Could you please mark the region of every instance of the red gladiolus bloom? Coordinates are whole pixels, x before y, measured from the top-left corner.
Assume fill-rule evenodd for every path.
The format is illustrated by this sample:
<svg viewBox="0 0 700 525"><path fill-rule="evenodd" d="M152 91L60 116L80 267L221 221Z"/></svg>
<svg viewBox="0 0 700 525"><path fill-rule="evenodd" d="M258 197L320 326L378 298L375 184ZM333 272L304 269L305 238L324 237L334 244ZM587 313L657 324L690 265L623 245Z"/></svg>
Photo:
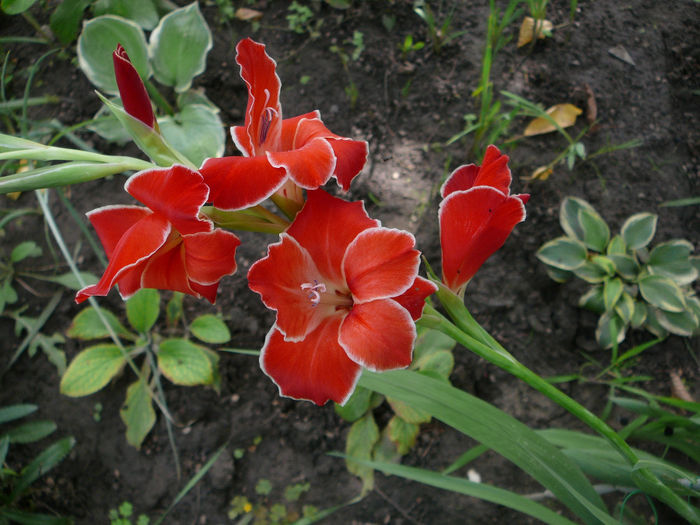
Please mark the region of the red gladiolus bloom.
<svg viewBox="0 0 700 525"><path fill-rule="evenodd" d="M150 128L154 128L156 122L150 99L141 77L132 64L126 52L122 46L118 44L116 49L113 53L113 61L116 80L123 106L126 113L142 122Z"/></svg>
<svg viewBox="0 0 700 525"><path fill-rule="evenodd" d="M459 295L463 294L466 285L482 264L497 250L502 246L515 225L526 218L525 205L529 199L528 194L510 195L511 172L507 165L508 157L503 154L492 144L487 149L482 166L472 164L459 167L450 176L441 189L443 200L440 205L439 214L443 279L446 286Z"/></svg>
<svg viewBox="0 0 700 525"><path fill-rule="evenodd" d="M103 296L117 283L122 297L126 299L142 288L164 289L182 292L214 302L219 282L223 276L232 274L236 271L235 251L240 242L234 234L221 229L215 229L211 221L198 215L201 207L208 199L208 189L199 173L179 165L168 168L145 170L132 176L125 185L127 192L148 207L108 205L87 214L96 230L109 259L108 267L98 283L80 290L76 295L76 302L81 302L94 295Z"/></svg>
<svg viewBox="0 0 700 525"><path fill-rule="evenodd" d="M317 111L283 120L279 97L281 84L276 72L276 62L265 53L265 46L246 38L237 45L237 61L241 68L241 75L247 86L249 95L244 126L236 126L231 129L234 142L244 156L207 159L200 170L211 190L211 202L218 208L228 210L242 209L258 204L276 192L288 180L305 189L317 189L334 176L342 188L347 191L353 178L357 175L365 164L368 152L367 143L338 136L325 127Z"/></svg>
<svg viewBox="0 0 700 525"><path fill-rule="evenodd" d="M416 333L414 321L421 315L425 299L437 289L433 284L417 275L420 252L414 248L415 238L408 232L380 227L379 222L369 218L361 202L346 202L319 190L309 192L306 204L279 242L269 246L267 256L254 264L248 274L249 287L259 294L266 306L278 312L276 322L268 334L260 356L261 369L277 384L282 395L299 399L306 399L321 405L330 399L342 404L352 394L363 367L376 371L404 368L410 364Z"/></svg>

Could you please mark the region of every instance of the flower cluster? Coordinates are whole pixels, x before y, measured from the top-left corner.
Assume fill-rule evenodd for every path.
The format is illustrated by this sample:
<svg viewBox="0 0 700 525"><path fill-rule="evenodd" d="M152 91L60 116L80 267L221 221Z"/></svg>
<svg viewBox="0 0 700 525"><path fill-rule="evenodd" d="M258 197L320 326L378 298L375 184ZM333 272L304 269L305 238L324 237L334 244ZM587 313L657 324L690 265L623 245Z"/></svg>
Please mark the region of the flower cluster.
<svg viewBox="0 0 700 525"><path fill-rule="evenodd" d="M276 315L276 321L268 333L260 357L261 368L276 383L282 395L323 404L329 400L343 404L352 393L363 368L380 372L409 366L416 337L415 321L420 318L427 297L436 291L436 284L418 275L420 256L411 233L383 227L368 215L362 202L348 202L321 189L333 176L345 192L362 169L368 156L368 143L336 135L327 129L317 111L283 119L280 98L281 85L274 60L268 56L263 45L246 38L238 44L236 59L249 93L244 125L231 128L233 141L243 155L207 159L198 170L178 164L138 172L127 181L125 191L145 206L105 206L87 214L110 260L100 281L77 292L76 301L107 294L115 284L125 299L141 288L175 290L214 302L221 279L236 272L235 252L241 241L227 229L232 224L270 232L276 224L279 241L268 246L267 255L250 266L248 285ZM506 158L493 146L488 149L482 167L471 165L459 167L444 184L439 215L444 284L459 295L482 263L503 244L515 224L524 220L527 195L510 195L511 177ZM125 113L145 126L141 144L163 144L146 89L123 48L119 45L112 58ZM292 222L275 215L277 222L260 225L273 213L259 205L270 199Z"/></svg>

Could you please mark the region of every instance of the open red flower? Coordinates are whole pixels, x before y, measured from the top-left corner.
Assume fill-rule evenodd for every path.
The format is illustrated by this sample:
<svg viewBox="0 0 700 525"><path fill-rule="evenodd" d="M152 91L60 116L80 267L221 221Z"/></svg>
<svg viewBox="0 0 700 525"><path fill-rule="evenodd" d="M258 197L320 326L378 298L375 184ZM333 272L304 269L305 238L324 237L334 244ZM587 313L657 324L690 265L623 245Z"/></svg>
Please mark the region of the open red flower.
<svg viewBox="0 0 700 525"><path fill-rule="evenodd" d="M515 225L526 218L525 205L529 199L528 194L510 195L511 173L507 165L508 157L504 155L494 146L490 145L487 150L481 167L472 164L459 167L450 176L441 189L443 200L440 205L439 214L443 280L447 287L459 295L463 294L466 285L482 264L502 246Z"/></svg>
<svg viewBox="0 0 700 525"><path fill-rule="evenodd" d="M125 50L120 43L113 53L113 61L115 76L123 106L126 113L142 122L150 128L154 128L156 121L149 96L142 80L139 74L132 64Z"/></svg>
<svg viewBox="0 0 700 525"><path fill-rule="evenodd" d="M211 190L210 199L217 208L228 210L242 209L258 204L276 192L288 180L305 189L317 189L334 176L342 188L347 191L353 178L357 175L365 164L368 152L367 143L339 136L326 129L317 111L283 120L279 99L281 83L276 73L276 62L265 53L265 46L245 38L237 46L237 61L241 68L241 75L247 86L249 95L244 126L236 126L231 129L234 142L244 156L207 159L200 170Z"/></svg>
<svg viewBox="0 0 700 525"><path fill-rule="evenodd" d="M363 367L376 371L404 368L410 364L416 333L414 321L421 315L425 299L437 289L433 284L417 275L420 252L414 248L415 240L410 233L381 227L378 221L369 218L361 202L346 202L320 190L309 192L307 202L278 243L269 246L267 256L254 264L248 274L249 287L260 295L265 305L277 312L276 322L268 334L260 356L261 369L278 385L281 395L310 400L320 405L331 399L342 404L352 394Z"/></svg>
<svg viewBox="0 0 700 525"><path fill-rule="evenodd" d="M76 302L81 302L94 295L103 296L117 283L122 297L126 299L142 288L164 289L182 292L214 302L219 282L223 276L232 274L236 271L235 251L240 242L234 234L214 227L211 221L199 216L201 206L207 201L208 189L199 173L179 165L168 168L146 170L133 175L124 186L127 192L148 207L114 205L102 207L88 213L88 217L96 230L109 259L108 267L98 283L80 290L76 295Z"/></svg>

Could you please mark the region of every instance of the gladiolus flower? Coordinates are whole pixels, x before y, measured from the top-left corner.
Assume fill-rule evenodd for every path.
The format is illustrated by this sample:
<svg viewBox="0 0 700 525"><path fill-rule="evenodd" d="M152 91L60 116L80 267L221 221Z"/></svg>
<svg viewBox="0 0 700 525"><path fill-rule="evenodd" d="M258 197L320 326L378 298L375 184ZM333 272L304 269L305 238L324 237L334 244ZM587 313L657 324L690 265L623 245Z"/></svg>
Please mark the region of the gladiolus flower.
<svg viewBox="0 0 700 525"><path fill-rule="evenodd" d="M236 271L235 251L240 242L234 234L221 229L215 229L211 221L198 215L201 207L208 199L208 189L199 173L179 165L168 168L145 170L132 176L125 184L126 191L148 207L132 206L106 206L89 212L88 216L102 243L109 260L108 267L98 283L80 290L76 296L76 302L81 302L94 295L103 296L117 283L122 297L126 299L142 288L164 289L182 292L214 302L219 282L223 276L232 274Z"/></svg>
<svg viewBox="0 0 700 525"><path fill-rule="evenodd" d="M237 46L237 61L241 68L241 75L248 88L248 100L244 126L236 126L231 129L234 142L244 156L207 159L200 170L211 190L211 202L218 208L228 210L242 209L258 204L272 195L289 180L303 189L317 189L334 176L343 190L348 190L351 182L365 164L368 152L367 143L339 136L329 131L322 122L318 111L283 120L279 99L281 83L276 73L276 62L265 53L265 46L245 38Z"/></svg>
<svg viewBox="0 0 700 525"><path fill-rule="evenodd" d="M361 202L347 202L332 196L322 190L309 191L307 202L278 243L269 246L267 256L253 264L248 273L249 287L260 295L265 305L277 312L276 322L268 334L260 356L261 368L277 385L282 395L299 399L306 399L321 405L330 399L342 404L352 394L363 367L377 372L407 367L411 361L416 332L414 321L421 315L425 298L436 290L435 285L417 275L420 251L414 249L415 239L410 233L381 227L378 221L369 218Z"/></svg>
<svg viewBox="0 0 700 525"><path fill-rule="evenodd" d="M154 129L156 122L149 96L142 80L139 74L132 64L124 48L119 43L116 49L113 53L113 61L116 80L123 106L126 113L142 122L149 127Z"/></svg>
<svg viewBox="0 0 700 525"><path fill-rule="evenodd" d="M510 195L511 173L507 165L508 157L503 154L493 144L487 148L482 166L472 164L459 167L450 176L440 190L443 200L440 205L439 214L443 280L446 286L459 295L463 294L467 283L486 260L502 246L515 225L526 218L525 205L529 199L528 194Z"/></svg>

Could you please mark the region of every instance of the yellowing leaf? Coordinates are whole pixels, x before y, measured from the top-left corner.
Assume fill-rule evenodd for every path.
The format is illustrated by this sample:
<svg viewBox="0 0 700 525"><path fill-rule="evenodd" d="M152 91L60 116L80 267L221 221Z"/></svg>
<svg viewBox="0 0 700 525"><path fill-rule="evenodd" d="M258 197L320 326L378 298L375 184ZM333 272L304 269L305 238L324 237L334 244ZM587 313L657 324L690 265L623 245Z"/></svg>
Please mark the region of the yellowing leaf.
<svg viewBox="0 0 700 525"><path fill-rule="evenodd" d="M245 21L249 21L258 20L264 16L262 12L250 8L240 7L235 13L235 17L240 20Z"/></svg>
<svg viewBox="0 0 700 525"><path fill-rule="evenodd" d="M559 127L564 128L571 126L575 123L577 116L581 114L582 110L570 103L564 103L555 105L546 110L547 115L558 124ZM543 117L537 117L529 123L524 132L524 136L530 136L552 132L557 129L555 125L547 119Z"/></svg>
<svg viewBox="0 0 700 525"><path fill-rule="evenodd" d="M533 180L539 180L546 181L553 172L552 166L540 166L533 171L532 175L525 177L521 178L528 181Z"/></svg>
<svg viewBox="0 0 700 525"><path fill-rule="evenodd" d="M531 42L535 34L535 20L531 17L525 17L520 28L517 47L521 47ZM545 39L550 33L553 27L552 22L544 19L537 22L537 39Z"/></svg>

